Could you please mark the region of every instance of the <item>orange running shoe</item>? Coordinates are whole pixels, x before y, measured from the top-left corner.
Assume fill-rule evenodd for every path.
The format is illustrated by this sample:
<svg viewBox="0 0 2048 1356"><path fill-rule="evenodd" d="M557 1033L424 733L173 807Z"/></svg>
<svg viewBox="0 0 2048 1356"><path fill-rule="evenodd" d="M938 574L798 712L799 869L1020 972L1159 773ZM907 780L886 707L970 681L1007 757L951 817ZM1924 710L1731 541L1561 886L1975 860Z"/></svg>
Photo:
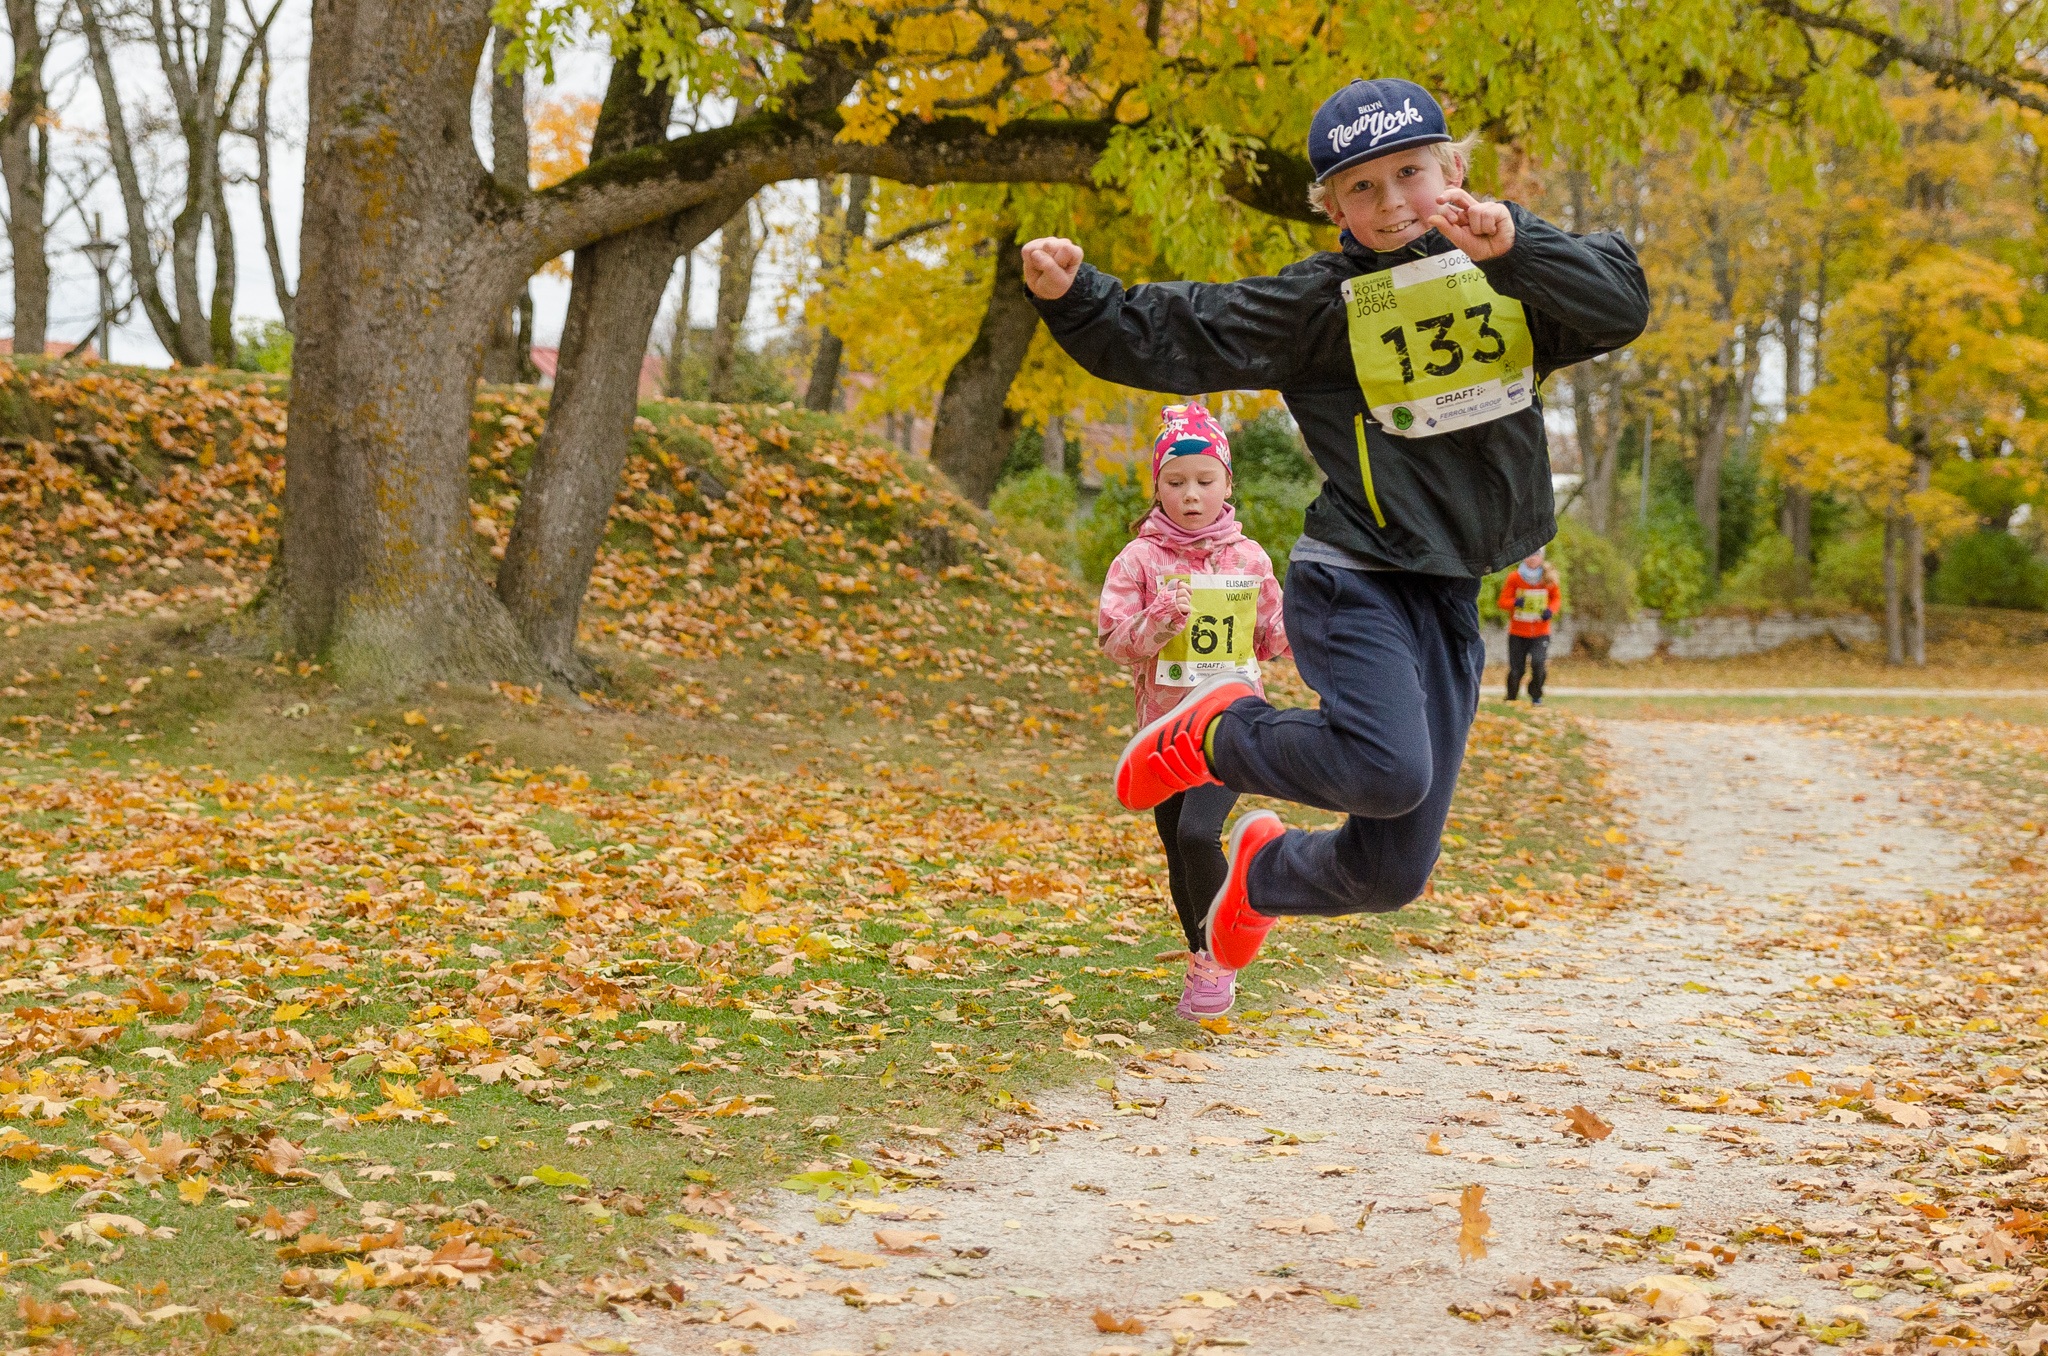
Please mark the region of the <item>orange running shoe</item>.
<svg viewBox="0 0 2048 1356"><path fill-rule="evenodd" d="M1127 745L1116 767L1115 788L1119 803L1133 811L1151 809L1190 787L1219 783L1210 768L1203 746L1210 723L1238 699L1257 695L1256 689L1237 676L1226 674L1212 677L1195 686L1175 708L1140 729Z"/></svg>
<svg viewBox="0 0 2048 1356"><path fill-rule="evenodd" d="M1242 816L1232 830L1226 853L1230 868L1226 881L1215 897L1204 924L1205 949L1216 964L1238 971L1255 959L1277 918L1258 914L1249 905L1247 887L1249 869L1258 852L1286 832L1281 820L1273 812L1260 810Z"/></svg>

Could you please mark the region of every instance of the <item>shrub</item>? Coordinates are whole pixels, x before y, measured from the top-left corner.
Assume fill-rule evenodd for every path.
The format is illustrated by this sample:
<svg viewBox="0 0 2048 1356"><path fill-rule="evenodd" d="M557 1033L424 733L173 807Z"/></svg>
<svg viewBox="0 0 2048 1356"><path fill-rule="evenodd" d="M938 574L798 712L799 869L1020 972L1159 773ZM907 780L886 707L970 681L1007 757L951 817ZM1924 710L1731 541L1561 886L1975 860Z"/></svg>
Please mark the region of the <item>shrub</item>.
<svg viewBox="0 0 2048 1356"><path fill-rule="evenodd" d="M1636 573L1614 543L1574 517L1561 520L1560 533L1547 551L1559 574L1564 608L1586 622L1612 624L1626 622L1634 615L1637 584ZM1498 582L1493 589L1497 599Z"/></svg>
<svg viewBox="0 0 2048 1356"><path fill-rule="evenodd" d="M1723 592L1732 601L1745 604L1789 604L1798 600L1798 583L1791 540L1774 530L1769 530L1754 538L1740 562L1723 579Z"/></svg>
<svg viewBox="0 0 2048 1356"><path fill-rule="evenodd" d="M1305 511L1321 490L1315 482L1276 480L1262 477L1236 480L1233 498L1237 506L1237 516L1246 535L1259 543L1268 554L1277 577L1284 580L1290 561L1291 550L1303 531Z"/></svg>
<svg viewBox="0 0 2048 1356"><path fill-rule="evenodd" d="M1071 565L1075 555L1075 537L1072 520L1078 503L1074 487L1063 475L1041 467L1015 477L999 485L990 502L990 513L1020 550L1035 551L1049 561Z"/></svg>
<svg viewBox="0 0 2048 1356"><path fill-rule="evenodd" d="M1643 550L1636 568L1636 600L1644 607L1657 609L1666 620L1675 620L1697 614L1708 588L1706 559L1698 543L1698 527L1689 512L1664 514L1653 520L1644 536Z"/></svg>
<svg viewBox="0 0 2048 1356"><path fill-rule="evenodd" d="M1090 584L1099 587L1116 556L1132 538L1132 525L1143 517L1150 507L1152 496L1148 470L1133 463L1113 466L1106 472L1104 485L1075 530L1078 559L1084 576Z"/></svg>
<svg viewBox="0 0 2048 1356"><path fill-rule="evenodd" d="M1259 481L1285 485L1314 486L1320 482L1321 475L1286 412L1270 408L1239 427L1230 437L1234 477L1240 482Z"/></svg>
<svg viewBox="0 0 2048 1356"><path fill-rule="evenodd" d="M1558 573L1563 611L1587 622L1615 624L1629 620L1635 611L1636 576L1617 546L1576 518L1561 518L1559 534L1546 548L1547 558ZM1516 567L1512 567L1488 576L1482 582L1478 605L1482 623L1504 625L1509 619L1497 604L1504 581Z"/></svg>
<svg viewBox="0 0 2048 1356"><path fill-rule="evenodd" d="M1835 600L1873 613L1883 608L1882 551L1882 528L1872 527L1856 532L1842 534L1826 544L1819 553L1815 575L1815 591L1818 596Z"/></svg>
<svg viewBox="0 0 2048 1356"><path fill-rule="evenodd" d="M291 371L294 341L292 331L279 320L246 322L236 333L235 367L243 370L285 374Z"/></svg>
<svg viewBox="0 0 2048 1356"><path fill-rule="evenodd" d="M2040 611L2048 601L2048 564L2033 554L2025 543L2005 531L1978 531L1951 541L1942 549L1940 563L1929 584L1929 595L1932 601L1958 605L1995 607Z"/></svg>

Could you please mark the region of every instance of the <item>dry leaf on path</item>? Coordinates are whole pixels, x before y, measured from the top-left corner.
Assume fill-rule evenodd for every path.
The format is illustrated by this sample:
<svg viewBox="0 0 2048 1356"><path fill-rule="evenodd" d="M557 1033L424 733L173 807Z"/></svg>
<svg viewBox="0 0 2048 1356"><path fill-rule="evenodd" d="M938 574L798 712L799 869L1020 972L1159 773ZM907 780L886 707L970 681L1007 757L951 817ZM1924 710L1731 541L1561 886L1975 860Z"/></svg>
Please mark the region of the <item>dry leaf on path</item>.
<svg viewBox="0 0 2048 1356"><path fill-rule="evenodd" d="M1458 1244L1461 1260L1466 1262L1483 1259L1487 1256L1486 1241L1490 1233L1491 1217L1483 1208L1485 1188L1478 1184L1464 1189L1459 1198L1459 1208L1461 1221Z"/></svg>
<svg viewBox="0 0 2048 1356"><path fill-rule="evenodd" d="M1146 1331L1146 1324L1135 1316L1119 1319L1106 1309L1098 1308L1093 1315L1093 1322L1099 1332L1139 1335Z"/></svg>
<svg viewBox="0 0 2048 1356"><path fill-rule="evenodd" d="M830 1265L846 1269L856 1269L885 1267L889 1264L885 1258L869 1253L827 1245L821 1247L810 1255L814 1260Z"/></svg>
<svg viewBox="0 0 2048 1356"><path fill-rule="evenodd" d="M1877 1096L1871 1100L1871 1107L1899 1126L1909 1128L1927 1128L1933 1125L1933 1118L1930 1112L1918 1105L1900 1102Z"/></svg>
<svg viewBox="0 0 2048 1356"><path fill-rule="evenodd" d="M1613 1127L1582 1105L1575 1104L1566 1113L1568 1130L1591 1142L1603 1140L1612 1133Z"/></svg>
<svg viewBox="0 0 2048 1356"><path fill-rule="evenodd" d="M1257 1228L1284 1234L1304 1234L1309 1235L1336 1232L1340 1227L1335 1220L1326 1214L1319 1213L1305 1218L1267 1218L1258 1222Z"/></svg>
<svg viewBox="0 0 2048 1356"><path fill-rule="evenodd" d="M750 1304L747 1308L727 1319L728 1325L735 1328L752 1328L773 1334L796 1331L797 1324L794 1320L756 1304Z"/></svg>
<svg viewBox="0 0 2048 1356"><path fill-rule="evenodd" d="M938 1241L941 1235L935 1233L904 1229L877 1229L872 1232L877 1243L884 1251L894 1253L913 1253L921 1251L920 1244Z"/></svg>

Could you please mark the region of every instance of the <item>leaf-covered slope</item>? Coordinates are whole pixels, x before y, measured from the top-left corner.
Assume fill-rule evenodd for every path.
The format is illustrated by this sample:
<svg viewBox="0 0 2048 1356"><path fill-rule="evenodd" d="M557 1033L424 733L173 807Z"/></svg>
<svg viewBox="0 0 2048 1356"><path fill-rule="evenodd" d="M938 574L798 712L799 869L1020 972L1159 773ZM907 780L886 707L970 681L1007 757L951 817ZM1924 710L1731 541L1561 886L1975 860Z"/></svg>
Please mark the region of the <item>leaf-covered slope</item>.
<svg viewBox="0 0 2048 1356"><path fill-rule="evenodd" d="M586 639L677 659L810 657L888 678L912 674L935 682L1005 672L1059 677L1092 690L1101 682L1084 601L1064 574L1003 544L972 507L922 465L823 416L772 407L726 407L656 402L641 420L585 609ZM232 610L251 599L275 549L286 411L277 382L244 374L8 367L0 379L0 610L0 626L77 621L204 604ZM479 553L501 554L544 412L545 393L516 387L484 394L473 422L472 517Z"/></svg>

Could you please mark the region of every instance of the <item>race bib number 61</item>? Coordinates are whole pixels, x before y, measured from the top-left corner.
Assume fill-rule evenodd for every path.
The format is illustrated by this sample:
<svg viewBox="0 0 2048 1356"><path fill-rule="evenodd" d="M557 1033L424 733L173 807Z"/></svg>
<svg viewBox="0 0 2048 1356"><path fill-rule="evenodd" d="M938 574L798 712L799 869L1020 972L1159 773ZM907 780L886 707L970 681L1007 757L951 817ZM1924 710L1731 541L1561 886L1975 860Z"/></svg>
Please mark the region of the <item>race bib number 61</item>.
<svg viewBox="0 0 2048 1356"><path fill-rule="evenodd" d="M1255 680L1258 670L1253 648L1261 581L1256 577L1199 574L1166 576L1167 580L1182 579L1189 582L1193 609L1188 625L1162 648L1155 663L1155 681L1166 686L1194 686L1203 679L1220 673L1237 672Z"/></svg>
<svg viewBox="0 0 2048 1356"><path fill-rule="evenodd" d="M1499 295L1463 251L1453 251L1401 264L1393 269L1346 280L1342 285L1354 366L1372 418L1390 435L1407 438L1433 436L1495 420L1532 405L1534 392L1533 345L1522 303Z"/></svg>

